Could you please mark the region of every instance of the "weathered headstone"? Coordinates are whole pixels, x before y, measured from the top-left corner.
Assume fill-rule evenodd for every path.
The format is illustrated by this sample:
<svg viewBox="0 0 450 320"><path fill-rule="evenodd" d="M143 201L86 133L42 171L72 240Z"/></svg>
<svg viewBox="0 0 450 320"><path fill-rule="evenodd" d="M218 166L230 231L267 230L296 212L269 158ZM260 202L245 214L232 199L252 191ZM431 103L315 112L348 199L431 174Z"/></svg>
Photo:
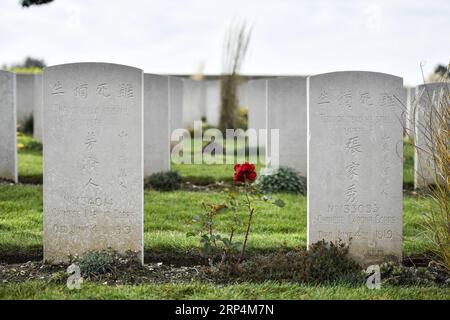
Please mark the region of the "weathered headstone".
<svg viewBox="0 0 450 320"><path fill-rule="evenodd" d="M442 106L449 106L450 96L450 85L442 83L431 83L423 85L417 87L416 105L414 118L415 122L414 131L415 136L414 141L415 145L414 152L414 186L418 189L432 185L446 183L440 179L441 175L435 162L434 155L436 155L436 145L435 140L438 133L438 128L442 128L442 121L439 121L440 116L442 119Z"/></svg>
<svg viewBox="0 0 450 320"><path fill-rule="evenodd" d="M17 146L16 127L16 77L14 73L0 70L0 179L10 180L8 181L18 182L17 157Z"/></svg>
<svg viewBox="0 0 450 320"><path fill-rule="evenodd" d="M169 96L170 118L170 134L176 129L183 128L183 80L180 78L169 76L169 89L170 91Z"/></svg>
<svg viewBox="0 0 450 320"><path fill-rule="evenodd" d="M258 79L256 80L250 80L247 85L247 94L248 116L248 128L257 130L262 129L267 129L267 117L266 119L267 111L267 79Z"/></svg>
<svg viewBox="0 0 450 320"><path fill-rule="evenodd" d="M205 80L204 83L206 91L205 99L206 98L205 104L206 112L206 117L208 124L216 127L219 125L220 117L220 108L221 104L220 91L220 80Z"/></svg>
<svg viewBox="0 0 450 320"><path fill-rule="evenodd" d="M36 74L35 77L33 105L33 138L38 141L42 143L43 111L43 99L42 92L43 94L42 81L42 74Z"/></svg>
<svg viewBox="0 0 450 320"><path fill-rule="evenodd" d="M144 178L154 173L170 170L170 144L169 127L170 119L169 96L169 77L150 74L145 74L144 77Z"/></svg>
<svg viewBox="0 0 450 320"><path fill-rule="evenodd" d="M285 77L281 78L275 78L267 80L267 94L268 98L267 107L267 130L279 129L279 165L290 167L298 171L300 175L306 176L307 172L307 119L306 96L306 77ZM266 152L271 151L271 142L269 138Z"/></svg>
<svg viewBox="0 0 450 320"><path fill-rule="evenodd" d="M16 73L16 77L17 109L17 123L22 126L33 116L33 110L35 89L35 74Z"/></svg>
<svg viewBox="0 0 450 320"><path fill-rule="evenodd" d="M186 128L194 128L194 121L200 121L204 115L204 96L205 90L202 82L200 81L189 79L183 79L183 126Z"/></svg>
<svg viewBox="0 0 450 320"><path fill-rule="evenodd" d="M402 127L399 120L402 110L398 100L402 93L402 79L388 74L357 72L337 72L313 76L308 79L308 231L308 245L321 240L350 243L350 256L363 265L375 264L387 260L400 261L402 253Z"/></svg>
<svg viewBox="0 0 450 320"><path fill-rule="evenodd" d="M92 250L101 250L111 248L120 252L134 251L138 258L143 262L143 70L127 66L103 63L75 63L49 67L44 69L43 87L44 91L44 222L44 260L53 263L67 261L70 255L79 255Z"/></svg>

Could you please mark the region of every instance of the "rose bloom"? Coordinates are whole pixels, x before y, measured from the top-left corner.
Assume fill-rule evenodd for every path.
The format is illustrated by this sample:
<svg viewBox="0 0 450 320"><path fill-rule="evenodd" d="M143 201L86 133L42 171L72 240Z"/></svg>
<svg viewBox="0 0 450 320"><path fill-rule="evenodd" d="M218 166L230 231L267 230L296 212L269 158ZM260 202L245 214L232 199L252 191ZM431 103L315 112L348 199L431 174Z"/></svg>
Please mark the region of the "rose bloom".
<svg viewBox="0 0 450 320"><path fill-rule="evenodd" d="M255 181L256 177L255 166L252 164L247 162L243 164L235 164L234 169L235 173L234 174L234 181L237 182L247 182L245 181L251 182Z"/></svg>

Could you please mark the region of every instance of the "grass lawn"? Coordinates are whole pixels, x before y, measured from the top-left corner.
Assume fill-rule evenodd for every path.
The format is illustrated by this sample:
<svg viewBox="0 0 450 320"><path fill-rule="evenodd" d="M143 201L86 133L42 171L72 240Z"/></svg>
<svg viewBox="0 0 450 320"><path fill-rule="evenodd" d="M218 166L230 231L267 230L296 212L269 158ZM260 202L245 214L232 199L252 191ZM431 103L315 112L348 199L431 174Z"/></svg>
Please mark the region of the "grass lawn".
<svg viewBox="0 0 450 320"><path fill-rule="evenodd" d="M188 223L192 217L200 211L200 203L203 199L219 201L222 197L221 193L213 192L189 192L185 191L169 192L145 191L144 226L145 251L170 251L181 252L189 249L198 246L198 239L194 237L186 237L186 233L193 229ZM40 250L42 246L42 186L34 185L0 185L0 255ZM306 197L286 194L282 194L278 196L285 201L286 206L282 208L266 204L261 204L255 218L248 250L264 251L276 250L282 245L289 247L306 246ZM426 238L421 232L420 224L421 220L421 211L425 205L424 200L420 200L414 197L404 197L404 254L409 255L424 252L426 245Z"/></svg>
<svg viewBox="0 0 450 320"><path fill-rule="evenodd" d="M198 282L178 284L148 284L136 286L127 285L121 286L112 286L89 283L84 283L80 290L71 291L63 285L57 285L34 281L17 284L0 285L0 299L209 299L237 300L242 299L290 299L294 300L317 299L350 299L354 300L421 299L446 300L450 299L450 293L444 289L433 287L400 287L386 286L378 290L369 290L365 286L351 287L343 285L335 286L309 286L297 284L268 282L260 283L243 283L228 285L222 285Z"/></svg>
<svg viewBox="0 0 450 320"><path fill-rule="evenodd" d="M43 281L29 281L17 284L0 284L0 299L26 298L31 299L131 298L162 299L314 299L450 299L449 289L430 287L384 287L380 290L368 290L365 286L357 287L349 287L345 285L325 286L308 286L290 283L245 283L226 285L199 282L178 284L164 284L126 285L118 287L91 283L85 283L81 291L70 291L63 286ZM224 196L219 192L201 192L183 191L169 192L145 191L144 225L145 249L146 253L171 253L181 255L199 246L197 237L187 237L186 233L193 229L189 224L190 219L199 212L201 200L218 201ZM0 184L0 261L4 261L6 256L39 258L42 254L42 185L24 184ZM249 244L249 252L276 251L282 246L293 247L306 245L306 197L283 194L278 195L287 205L281 208L265 204L260 205L256 213ZM420 226L422 214L428 201L415 196L404 196L404 232L403 251L406 256L426 252L427 240ZM19 153L20 181L37 182L42 176L42 156L38 146L28 136L19 136L19 143L24 144ZM214 180L229 180L233 172L233 165L177 165L173 167L185 177L210 177ZM405 167L404 171L405 185L412 183L411 164L412 148L405 144Z"/></svg>

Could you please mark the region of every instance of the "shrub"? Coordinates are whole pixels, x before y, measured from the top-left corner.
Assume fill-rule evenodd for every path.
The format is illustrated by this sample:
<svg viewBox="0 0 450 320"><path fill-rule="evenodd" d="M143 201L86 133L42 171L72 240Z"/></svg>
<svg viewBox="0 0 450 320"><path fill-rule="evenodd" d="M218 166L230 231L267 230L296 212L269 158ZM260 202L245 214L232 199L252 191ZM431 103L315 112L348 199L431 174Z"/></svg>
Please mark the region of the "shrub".
<svg viewBox="0 0 450 320"><path fill-rule="evenodd" d="M394 263L385 263L380 266L381 276L382 282L393 285L422 286L431 286L435 285L444 286L450 286L450 274L446 268L436 263L431 262L427 267L414 267L400 266Z"/></svg>
<svg viewBox="0 0 450 320"><path fill-rule="evenodd" d="M123 254L121 254L112 249L96 251L89 251L73 262L79 265L83 277L94 280L109 279L127 278L128 276L133 277L132 271L138 271L142 267L135 252L129 251Z"/></svg>
<svg viewBox="0 0 450 320"><path fill-rule="evenodd" d="M87 277L98 276L105 274L114 270L114 251L91 251L84 254L79 260L79 265L83 275Z"/></svg>
<svg viewBox="0 0 450 320"><path fill-rule="evenodd" d="M155 173L148 177L145 183L145 188L152 188L156 190L163 191L171 191L179 189L181 185L182 179L178 172L174 171L168 171L166 172L161 172Z"/></svg>
<svg viewBox="0 0 450 320"><path fill-rule="evenodd" d="M279 253L273 254L255 256L244 261L241 265L229 264L222 266L220 270L223 279L236 278L246 281L264 281L268 280L277 281L289 281L316 284L343 282L353 284L359 284L364 283L365 276L362 267L348 257L348 246L342 243L335 244L326 242L322 240L310 246L309 250L302 248L290 250L281 249Z"/></svg>
<svg viewBox="0 0 450 320"><path fill-rule="evenodd" d="M274 172L269 174L260 175L256 182L256 184L260 190L264 193L272 193L283 192L297 194L306 194L306 178L302 177L293 169L288 167L281 167Z"/></svg>
<svg viewBox="0 0 450 320"><path fill-rule="evenodd" d="M43 144L35 140L30 140L29 142L25 144L25 145L22 149L23 151L38 152L42 151L43 149Z"/></svg>
<svg viewBox="0 0 450 320"><path fill-rule="evenodd" d="M33 134L34 122L33 116L29 116L24 120L23 124L19 125L18 131L23 133L32 135Z"/></svg>

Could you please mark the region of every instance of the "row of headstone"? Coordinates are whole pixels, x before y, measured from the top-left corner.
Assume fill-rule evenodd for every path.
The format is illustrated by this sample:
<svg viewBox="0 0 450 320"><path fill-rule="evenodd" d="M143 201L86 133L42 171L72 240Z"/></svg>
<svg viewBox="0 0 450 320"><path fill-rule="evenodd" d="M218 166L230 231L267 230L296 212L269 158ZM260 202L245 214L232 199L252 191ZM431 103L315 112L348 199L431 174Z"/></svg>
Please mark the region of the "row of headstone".
<svg viewBox="0 0 450 320"><path fill-rule="evenodd" d="M143 121L154 121L152 117L164 118L163 122L170 123L170 78L143 74L142 70L119 65L86 63L56 66L44 69L44 138L46 142L44 150L44 252L45 260L54 262L65 261L69 255L78 255L88 250L100 250L108 247L123 252L133 250L142 261L143 251L143 199L142 184L144 173L143 147L148 132L144 128ZM277 93L269 101L284 106L287 113L292 115L291 122L300 121L305 115L295 109L298 101L307 95L308 157L308 244L321 240L350 242L350 253L359 263L368 264L389 258L401 259L402 211L402 127L397 120L399 111L395 98L401 95L403 79L385 74L361 72L339 72L307 78L275 79L266 85ZM167 139L168 127L152 122L161 134L158 139ZM291 125L274 118L274 125ZM154 105L162 105L161 109L151 110ZM151 112L143 110L146 102Z"/></svg>
<svg viewBox="0 0 450 320"><path fill-rule="evenodd" d="M43 77L44 199L44 258L48 261L58 262L87 251L112 248L121 252L134 251L142 262L143 256L143 179L146 172L161 171L169 166L169 139L172 115L180 111L181 91L174 93L173 87L181 85L177 78L145 74L141 70L126 66L101 63L76 63L45 68ZM292 166L305 166L308 177L308 244L321 240L350 242L350 254L360 263L369 264L388 259L400 260L402 240L402 169L403 131L401 120L402 79L391 75L368 72L337 72L304 78L300 77L278 78L263 81L262 88L266 127L280 129L280 154L297 160ZM14 74L3 72L0 93L2 118L10 125L8 139L2 139L2 153L12 157L16 165ZM143 157L154 152L155 158ZM247 98L249 103L253 97L250 93Z"/></svg>
<svg viewBox="0 0 450 320"><path fill-rule="evenodd" d="M246 98L248 109L248 127L257 130L266 129L268 133L273 129L279 129L279 165L291 167L298 171L303 176L307 177L306 166L307 153L306 136L306 112L307 108L306 85L306 77L282 77L277 78L250 80L247 85L246 92ZM425 146L425 140L430 140L425 133L430 123L429 111L423 114L433 106L437 104L437 100L441 99L444 91L448 92L442 83L432 83L411 88L402 88L401 93L394 98L401 113L396 115L396 119L404 129L404 133L412 140L419 139L416 143L414 158L414 182L415 188L421 188L436 183L430 171L434 170L432 158L426 155L431 152L421 152ZM267 160L272 152L271 147L270 134L266 134L264 139L258 141L259 147L265 149L265 156ZM420 132L416 132L415 127L420 128Z"/></svg>
<svg viewBox="0 0 450 320"><path fill-rule="evenodd" d="M43 82L44 96L44 257L46 261L58 262L65 261L69 255L74 256L90 250L112 248L120 252L133 251L143 262L143 178L155 172L170 170L170 132L181 123L183 86L185 82L175 77L145 74L139 69L120 65L100 63L76 63L45 68Z"/></svg>
<svg viewBox="0 0 450 320"><path fill-rule="evenodd" d="M221 108L221 84L220 80L201 80L183 79L184 86L183 97L183 119L182 126L183 128L192 129L194 126L194 121L198 121L205 120L211 127L219 127ZM243 82L238 85L238 96L237 98L239 106L247 106L246 96L247 92L246 87L246 82Z"/></svg>

